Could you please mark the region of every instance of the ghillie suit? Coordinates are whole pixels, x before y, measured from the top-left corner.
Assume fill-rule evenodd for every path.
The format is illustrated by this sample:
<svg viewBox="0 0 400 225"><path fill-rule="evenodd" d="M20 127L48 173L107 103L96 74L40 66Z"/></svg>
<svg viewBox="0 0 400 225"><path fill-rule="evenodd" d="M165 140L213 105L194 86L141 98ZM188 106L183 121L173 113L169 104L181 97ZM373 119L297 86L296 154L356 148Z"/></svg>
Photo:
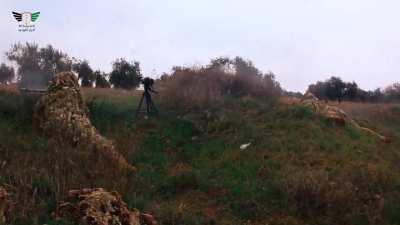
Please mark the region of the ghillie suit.
<svg viewBox="0 0 400 225"><path fill-rule="evenodd" d="M324 103L314 96L311 92L307 91L302 99L301 98L300 104L307 107L311 109L315 112L323 116L339 125L344 125L347 123L365 132L377 137L381 140L388 143L390 139L370 129L361 126L355 121L348 116L344 111L337 107L328 105Z"/></svg>
<svg viewBox="0 0 400 225"><path fill-rule="evenodd" d="M66 143L88 151L88 153L94 155L97 162L105 165L109 164L113 165L113 170L119 174L124 171L130 173L135 171L136 169L126 161L124 157L114 148L112 142L101 136L98 132L92 125L87 115L88 111L81 94L76 76L70 72L63 72L56 75L50 83L46 94L40 98L35 107L34 120L37 127L53 140L61 144Z"/></svg>
<svg viewBox="0 0 400 225"><path fill-rule="evenodd" d="M5 225L7 221L6 222L7 215L9 208L9 195L6 190L2 187L0 185L0 225Z"/></svg>
<svg viewBox="0 0 400 225"><path fill-rule="evenodd" d="M58 209L58 216L66 217L81 225L145 225L156 225L157 223L151 215L145 214L141 214L137 209L129 210L126 204L118 193L114 192L108 192L101 188L92 189L74 190L70 191L68 197L70 202L62 203Z"/></svg>

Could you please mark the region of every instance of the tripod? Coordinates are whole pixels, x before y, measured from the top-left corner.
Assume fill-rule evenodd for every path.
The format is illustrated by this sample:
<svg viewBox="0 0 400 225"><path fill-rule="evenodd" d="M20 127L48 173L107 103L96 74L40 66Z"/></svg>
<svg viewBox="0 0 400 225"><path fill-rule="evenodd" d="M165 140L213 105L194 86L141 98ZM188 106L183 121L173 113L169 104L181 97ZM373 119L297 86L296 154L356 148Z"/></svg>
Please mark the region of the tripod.
<svg viewBox="0 0 400 225"><path fill-rule="evenodd" d="M142 96L138 107L136 111L135 118L137 118L140 112L141 113L146 113L146 115L150 115L150 113L155 112L153 113L158 114L158 110L153 102L151 98L151 95L148 90L145 89ZM142 110L143 100L145 100L145 106L146 104L145 110Z"/></svg>

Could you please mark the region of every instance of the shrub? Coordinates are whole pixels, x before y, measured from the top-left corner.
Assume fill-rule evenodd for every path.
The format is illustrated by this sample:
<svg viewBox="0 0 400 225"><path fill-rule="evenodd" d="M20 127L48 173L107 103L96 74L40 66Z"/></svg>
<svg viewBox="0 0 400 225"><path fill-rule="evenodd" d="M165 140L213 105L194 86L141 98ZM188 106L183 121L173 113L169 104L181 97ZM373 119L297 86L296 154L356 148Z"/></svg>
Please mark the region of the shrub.
<svg viewBox="0 0 400 225"><path fill-rule="evenodd" d="M33 109L39 96L33 95L20 95L13 93L4 92L0 91L0 118L4 118L12 121L15 126L19 126L21 127L26 126L30 126L32 122Z"/></svg>
<svg viewBox="0 0 400 225"><path fill-rule="evenodd" d="M171 75L165 75L156 83L160 92L159 100L163 103L167 104L172 107L181 106L185 106L190 109L200 109L207 108L218 105L228 96L238 97L249 96L270 99L276 98L282 92L279 84L272 73L262 74L251 62L238 57L232 60L227 58L219 58L212 60L209 65L200 67L174 67Z"/></svg>
<svg viewBox="0 0 400 225"><path fill-rule="evenodd" d="M354 162L341 168L339 173L333 176L332 172L319 168L310 168L307 170L296 169L288 170L284 176L284 188L289 198L289 203L294 209L298 215L306 219L325 221L329 223L329 218L342 218L338 222L343 222L353 220L366 220L371 224L375 224L382 219L382 213L384 200L389 191L388 187L393 186L394 180L393 175L385 165L361 162Z"/></svg>

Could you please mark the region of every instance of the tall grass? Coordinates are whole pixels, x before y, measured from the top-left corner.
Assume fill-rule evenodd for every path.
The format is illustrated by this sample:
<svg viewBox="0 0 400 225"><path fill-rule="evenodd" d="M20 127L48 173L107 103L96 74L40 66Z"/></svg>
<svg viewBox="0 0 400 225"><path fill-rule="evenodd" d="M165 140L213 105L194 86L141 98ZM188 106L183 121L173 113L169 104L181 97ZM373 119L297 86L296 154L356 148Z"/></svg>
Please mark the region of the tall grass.
<svg viewBox="0 0 400 225"><path fill-rule="evenodd" d="M117 176L110 181L96 172L96 167L109 165L94 165L86 154L69 146L55 145L33 129L30 112L35 102L18 95L0 94L0 183L10 191L15 202L11 225L50 224L63 224L51 215L69 190L90 187L102 187L120 192L129 206L154 214L161 225L230 224L315 224L320 225L343 224L400 224L400 187L399 144L396 140L391 145L386 145L351 127L336 127L304 107L272 103L261 96L223 96L218 109L209 114L192 112L190 116L178 116L180 111L172 110L174 114L140 121L130 121L138 98L130 94L113 94L107 90L96 92L88 100L90 118L103 135L113 140L118 150L139 169L136 178ZM398 139L398 110L389 108L391 121L372 117L367 120L385 127ZM239 148L244 143L252 143L245 151ZM208 105L207 101L196 106Z"/></svg>

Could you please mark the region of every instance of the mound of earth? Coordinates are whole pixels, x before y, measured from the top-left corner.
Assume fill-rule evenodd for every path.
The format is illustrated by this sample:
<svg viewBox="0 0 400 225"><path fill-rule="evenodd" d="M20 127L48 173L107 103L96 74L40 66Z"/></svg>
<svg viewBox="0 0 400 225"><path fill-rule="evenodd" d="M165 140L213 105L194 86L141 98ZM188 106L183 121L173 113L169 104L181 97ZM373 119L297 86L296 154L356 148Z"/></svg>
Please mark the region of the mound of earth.
<svg viewBox="0 0 400 225"><path fill-rule="evenodd" d="M80 91L78 80L74 74L70 72L64 72L56 75L50 83L46 94L40 98L35 108L34 119L37 126L41 130L49 137L59 143L67 143L76 147L90 151L100 160L107 164L111 163L119 171L128 171L132 172L136 169L127 162L123 156L117 151L111 142L99 134L97 130L92 125L88 117L88 111Z"/></svg>
<svg viewBox="0 0 400 225"><path fill-rule="evenodd" d="M390 142L390 140L386 137L368 128L360 126L359 124L347 115L344 111L337 107L328 105L321 101L310 92L306 92L303 98L300 102L300 104L307 107L311 109L315 112L325 117L339 125L351 124L353 126L365 132L377 137L381 140L385 142Z"/></svg>
<svg viewBox="0 0 400 225"><path fill-rule="evenodd" d="M145 214L141 214L137 209L129 210L125 202L123 202L120 195L115 192L108 192L101 188L92 189L74 190L69 192L69 202L63 203L59 206L59 210L58 214L63 217L68 217L73 221L82 225L142 225L155 225L157 224L152 216Z"/></svg>
<svg viewBox="0 0 400 225"><path fill-rule="evenodd" d="M6 224L6 218L9 205L9 195L6 190L2 187L0 187L0 224Z"/></svg>

